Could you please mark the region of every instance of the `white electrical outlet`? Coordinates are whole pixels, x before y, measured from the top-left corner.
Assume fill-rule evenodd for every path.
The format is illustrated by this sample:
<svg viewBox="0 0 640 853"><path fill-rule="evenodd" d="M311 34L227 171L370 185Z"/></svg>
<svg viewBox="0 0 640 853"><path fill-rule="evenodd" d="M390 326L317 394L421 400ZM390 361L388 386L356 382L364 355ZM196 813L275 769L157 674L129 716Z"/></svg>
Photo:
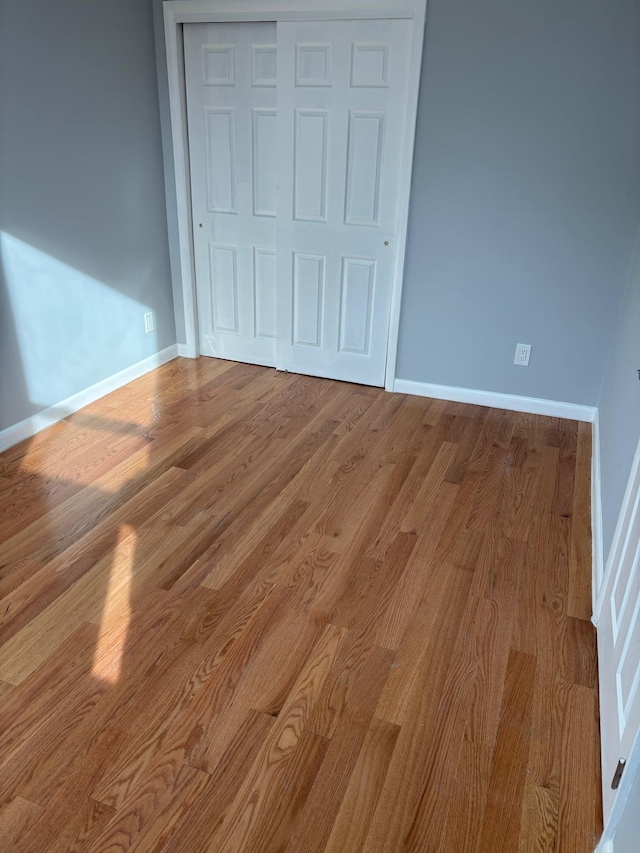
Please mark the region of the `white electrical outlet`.
<svg viewBox="0 0 640 853"><path fill-rule="evenodd" d="M152 312L144 314L145 333L148 334L154 331L154 317Z"/></svg>
<svg viewBox="0 0 640 853"><path fill-rule="evenodd" d="M531 345L518 343L516 349L514 364L521 366L528 366L530 358L531 350Z"/></svg>

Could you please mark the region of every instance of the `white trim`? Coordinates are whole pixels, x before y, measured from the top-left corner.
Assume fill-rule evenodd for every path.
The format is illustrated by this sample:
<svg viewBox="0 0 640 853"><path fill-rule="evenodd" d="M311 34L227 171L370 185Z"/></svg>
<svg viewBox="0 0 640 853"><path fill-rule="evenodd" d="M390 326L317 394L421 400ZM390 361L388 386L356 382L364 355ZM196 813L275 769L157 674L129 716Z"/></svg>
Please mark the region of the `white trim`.
<svg viewBox="0 0 640 853"><path fill-rule="evenodd" d="M172 360L178 356L178 345L175 344L140 361L72 396L12 426L0 431L0 452L31 437L51 425L62 420L71 414L130 382Z"/></svg>
<svg viewBox="0 0 640 853"><path fill-rule="evenodd" d="M199 351L188 150L188 140L182 35L182 24L189 22L260 20L267 21L402 18L413 18L409 87L404 133L405 147L402 159L399 183L397 244L392 286L385 387L391 391L394 383L407 236L414 145L427 0L387 0L379 3L362 0L165 0L163 6L173 158L176 188L176 205L181 276L181 287L186 337L186 356L195 358Z"/></svg>
<svg viewBox="0 0 640 853"><path fill-rule="evenodd" d="M395 392L465 403L469 403L514 411L537 414L589 422L593 422L597 409L590 406L508 394L412 381L410 380L396 379L393 383L393 391Z"/></svg>
<svg viewBox="0 0 640 853"><path fill-rule="evenodd" d="M605 563L603 554L601 558L605 567L600 580L598 593L595 604L593 620L596 626L603 606L612 573L614 569L613 562L618 555L621 538L627 534L626 526L630 504L638 497L634 491L637 470L640 465L640 440L637 445L626 486L623 499L618 516L614 533ZM598 490L600 494L600 474L598 469ZM602 544L602 532L600 527L598 534ZM594 527L594 545L596 532ZM600 459L598 451L598 468ZM601 512L601 505L598 510Z"/></svg>
<svg viewBox="0 0 640 853"><path fill-rule="evenodd" d="M373 19L413 18L420 7L425 5L424 0L391 0L367 3L362 0L164 0L164 9L171 12L175 23L202 23L236 21L270 21Z"/></svg>
<svg viewBox="0 0 640 853"><path fill-rule="evenodd" d="M640 732L636 737L627 760L618 791L614 801L601 838L596 848L596 853L612 853L615 836L620 824L635 781L640 773Z"/></svg>
<svg viewBox="0 0 640 853"><path fill-rule="evenodd" d="M178 12L171 7L180 4L164 2L164 23L173 159L176 190L176 213L177 217L182 299L185 327L186 347L190 357L196 357L199 353L194 264L188 152L188 139L184 72L183 49Z"/></svg>
<svg viewBox="0 0 640 853"><path fill-rule="evenodd" d="M385 378L385 389L392 392L396 377L397 353L398 348L402 293L403 288L410 206L411 188L421 72L423 58L425 23L428 0L424 0L423 8L416 8L412 33L412 40L408 87L407 112L405 119L404 138L405 148L400 165L397 240L391 297Z"/></svg>
<svg viewBox="0 0 640 853"><path fill-rule="evenodd" d="M271 8L275 3L265 3L264 8L251 12L242 12L234 10L224 12L220 11L210 12L179 12L179 23L243 22L258 22L267 21L272 22L349 20L358 19L409 19L414 17L413 10L404 8L390 9L389 4L364 10L337 9L286 11ZM178 0L182 5L187 0Z"/></svg>
<svg viewBox="0 0 640 853"><path fill-rule="evenodd" d="M592 437L591 488L591 519L592 541L592 604L593 610L592 623L597 626L602 602L601 593L604 589L604 567L602 517L601 468L600 453L599 411L596 410L593 426Z"/></svg>
<svg viewBox="0 0 640 853"><path fill-rule="evenodd" d="M177 346L177 356L187 358L197 358L197 354L191 350L189 348L186 344L178 343Z"/></svg>

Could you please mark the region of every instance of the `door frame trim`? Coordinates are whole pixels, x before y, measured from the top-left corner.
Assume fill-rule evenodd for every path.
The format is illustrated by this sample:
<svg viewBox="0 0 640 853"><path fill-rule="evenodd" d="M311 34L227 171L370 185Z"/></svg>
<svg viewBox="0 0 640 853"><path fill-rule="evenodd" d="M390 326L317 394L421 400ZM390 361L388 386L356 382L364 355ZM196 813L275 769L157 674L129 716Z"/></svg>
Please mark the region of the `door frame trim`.
<svg viewBox="0 0 640 853"><path fill-rule="evenodd" d="M616 561L623 546L622 540L626 535L625 522L631 507L637 497L637 492L634 487L638 478L638 470L640 466L640 441L639 439L630 469L612 540L610 544L603 574L595 588L596 594L592 621L597 628L604 607L610 596L617 572L618 566ZM592 488L596 491L597 495L601 495L601 482L594 482ZM598 453L597 468L600 469L599 450L599 441L596 453Z"/></svg>
<svg viewBox="0 0 640 853"><path fill-rule="evenodd" d="M636 778L640 772L640 732L635 739L625 767L618 791L611 808L611 812L605 822L602 835L597 845L595 853L610 853L615 836L624 815L626 805L629 799ZM603 785L610 782L602 778Z"/></svg>
<svg viewBox="0 0 640 853"><path fill-rule="evenodd" d="M385 378L385 390L393 391L395 376L408 224L413 158L427 0L390 0L369 3L365 0L322 0L322 9L317 8L321 0L165 0L163 7L173 164L175 179L177 223L181 279L180 288L184 315L186 339L185 354L193 359L199 355L192 215L191 210L186 93L182 28L184 23L208 23L238 21L330 20L408 18L413 19L407 107L404 131L404 149L399 186L398 234L392 287Z"/></svg>

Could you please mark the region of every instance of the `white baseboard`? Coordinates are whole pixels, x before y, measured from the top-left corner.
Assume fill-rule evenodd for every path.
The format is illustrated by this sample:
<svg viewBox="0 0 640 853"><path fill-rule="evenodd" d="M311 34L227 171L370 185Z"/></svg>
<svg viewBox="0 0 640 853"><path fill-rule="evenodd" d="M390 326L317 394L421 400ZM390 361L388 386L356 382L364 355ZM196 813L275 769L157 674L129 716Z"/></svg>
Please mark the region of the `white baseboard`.
<svg viewBox="0 0 640 853"><path fill-rule="evenodd" d="M194 359L198 357L198 353L190 348L187 344L177 343L177 354L179 357L190 358Z"/></svg>
<svg viewBox="0 0 640 853"><path fill-rule="evenodd" d="M596 626L599 616L599 594L604 574L604 561L602 523L600 444L599 425L599 413L597 409L593 422L592 441L591 489L591 518L592 540L592 591L593 613L592 621Z"/></svg>
<svg viewBox="0 0 640 853"><path fill-rule="evenodd" d="M395 379L393 388L395 392L428 397L456 402L468 403L514 411L551 416L580 421L593 422L597 408L584 405L492 392L399 379Z"/></svg>
<svg viewBox="0 0 640 853"><path fill-rule="evenodd" d="M178 357L178 346L175 344L134 364L74 395L12 426L0 431L0 452L26 439L111 392L125 385L156 368Z"/></svg>

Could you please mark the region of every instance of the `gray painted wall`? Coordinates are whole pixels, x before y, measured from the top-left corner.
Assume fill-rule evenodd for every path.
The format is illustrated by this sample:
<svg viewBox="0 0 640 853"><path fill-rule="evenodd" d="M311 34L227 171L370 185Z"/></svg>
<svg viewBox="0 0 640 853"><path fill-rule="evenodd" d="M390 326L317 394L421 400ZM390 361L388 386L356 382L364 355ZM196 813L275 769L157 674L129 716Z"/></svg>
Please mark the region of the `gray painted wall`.
<svg viewBox="0 0 640 853"><path fill-rule="evenodd" d="M640 438L640 384L637 371L640 367L640 239L629 272L627 288L625 292L599 404L600 435L601 493L603 524L603 551L605 558L608 554L636 447Z"/></svg>
<svg viewBox="0 0 640 853"><path fill-rule="evenodd" d="M429 0L419 113L397 376L407 379L593 405L597 404L640 213L638 154L640 150L638 81L640 68L639 5L635 0ZM517 342L533 345L530 367L512 365Z"/></svg>
<svg viewBox="0 0 640 853"><path fill-rule="evenodd" d="M419 117L398 367L401 378L592 404L598 400L640 209L638 195L639 105L637 101L639 10L634 0L540 0L430 0ZM0 0L2 20L0 116L2 137L0 165L0 230L9 236L3 245L3 280L0 287L1 429L174 342L170 263L179 297L172 171L167 168L171 259L168 250L160 138L170 154L161 0L57 0ZM17 330L7 292L18 280L21 307L30 299L35 307ZM511 364L517 341L534 345L530 368ZM147 307L156 312L157 335L144 336L141 315ZM154 31L163 122L160 134L154 59ZM182 316L177 316L178 339L184 340ZM25 348L25 329L37 345ZM48 400L32 389L48 388ZM34 369L44 374L34 384Z"/></svg>
<svg viewBox="0 0 640 853"><path fill-rule="evenodd" d="M0 247L0 430L15 423L176 342L169 261L151 0L0 0ZM155 313L156 333L145 335L142 314L149 309Z"/></svg>

